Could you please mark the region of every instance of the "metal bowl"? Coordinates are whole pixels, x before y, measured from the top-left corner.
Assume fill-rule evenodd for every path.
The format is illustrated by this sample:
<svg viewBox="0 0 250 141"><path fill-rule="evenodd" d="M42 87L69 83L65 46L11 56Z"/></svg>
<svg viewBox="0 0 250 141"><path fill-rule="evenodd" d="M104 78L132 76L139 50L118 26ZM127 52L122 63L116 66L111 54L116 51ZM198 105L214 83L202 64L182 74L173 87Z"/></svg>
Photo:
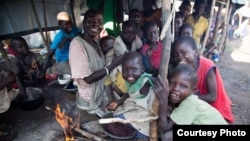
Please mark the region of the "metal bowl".
<svg viewBox="0 0 250 141"><path fill-rule="evenodd" d="M19 104L22 109L25 110L32 110L38 108L41 104L42 106L43 100L44 102L43 92L40 88L28 87L27 89L26 87L27 97L23 98L19 96L17 96L16 100Z"/></svg>
<svg viewBox="0 0 250 141"><path fill-rule="evenodd" d="M123 140L128 139L133 139L135 137L136 133L135 134L136 130L132 128L129 124L123 124L124 127L125 125L127 129L131 130L131 134L126 136L120 136L110 132L107 127L107 125L109 125L113 123L110 123L106 124L101 124L101 126L103 130L104 133L113 138L118 139L125 139ZM114 117L112 113L111 113L109 114L108 114L102 117L102 118L106 119L104 118L112 118ZM119 129L120 131L123 129ZM122 124L121 122L120 124Z"/></svg>
<svg viewBox="0 0 250 141"><path fill-rule="evenodd" d="M71 80L71 75L69 74L65 74L63 75L58 77L58 83L62 85L68 84Z"/></svg>

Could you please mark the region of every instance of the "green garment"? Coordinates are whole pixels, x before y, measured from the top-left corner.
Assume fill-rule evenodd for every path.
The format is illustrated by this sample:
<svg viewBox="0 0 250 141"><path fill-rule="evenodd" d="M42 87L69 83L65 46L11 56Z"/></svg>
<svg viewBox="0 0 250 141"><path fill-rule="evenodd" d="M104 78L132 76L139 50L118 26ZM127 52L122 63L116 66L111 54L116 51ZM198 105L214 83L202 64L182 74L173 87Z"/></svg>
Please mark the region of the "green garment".
<svg viewBox="0 0 250 141"><path fill-rule="evenodd" d="M87 4L88 8L93 9L100 9L102 5L102 0L87 0Z"/></svg>
<svg viewBox="0 0 250 141"><path fill-rule="evenodd" d="M143 82L145 77L147 77L151 85L153 86L153 84L150 78L152 77L152 75L144 72L135 83L131 84L126 81L126 85L128 89L128 93L131 94L135 93L136 92L141 88L144 83L145 82Z"/></svg>
<svg viewBox="0 0 250 141"><path fill-rule="evenodd" d="M170 118L178 125L209 125L220 124L222 125L227 124L227 123L223 117L219 112L219 111L206 102L198 98L198 96L192 94L189 96L180 103L178 107L174 108L173 112L170 114Z"/></svg>
<svg viewBox="0 0 250 141"><path fill-rule="evenodd" d="M117 0L105 0L104 3L103 13L104 21L104 26L105 30L109 33L108 34L116 37L120 34L121 30L118 22L117 15L117 10L118 4Z"/></svg>

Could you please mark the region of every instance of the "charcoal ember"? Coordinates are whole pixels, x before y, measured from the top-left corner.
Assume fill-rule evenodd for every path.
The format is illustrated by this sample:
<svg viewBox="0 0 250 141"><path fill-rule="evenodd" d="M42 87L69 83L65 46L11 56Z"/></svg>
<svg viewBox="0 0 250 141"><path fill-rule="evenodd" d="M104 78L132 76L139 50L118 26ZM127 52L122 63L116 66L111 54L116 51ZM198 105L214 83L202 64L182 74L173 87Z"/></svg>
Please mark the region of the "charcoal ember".
<svg viewBox="0 0 250 141"><path fill-rule="evenodd" d="M115 136L124 137L133 136L133 135L135 131L135 130L128 125L129 124L125 124L117 122L116 123L104 124L104 127L106 131L107 132Z"/></svg>

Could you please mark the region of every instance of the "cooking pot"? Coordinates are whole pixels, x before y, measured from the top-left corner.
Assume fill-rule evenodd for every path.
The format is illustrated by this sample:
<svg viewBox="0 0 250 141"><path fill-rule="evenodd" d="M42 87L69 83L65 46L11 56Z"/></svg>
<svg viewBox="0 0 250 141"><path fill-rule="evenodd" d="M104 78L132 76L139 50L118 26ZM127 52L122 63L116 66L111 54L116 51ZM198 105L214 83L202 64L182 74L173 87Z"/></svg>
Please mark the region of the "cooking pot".
<svg viewBox="0 0 250 141"><path fill-rule="evenodd" d="M16 100L19 104L22 109L25 110L32 110L37 108L41 105L43 104L44 99L43 95L43 91L39 88L31 87L27 87L26 89L27 95L28 96L24 98L19 95L20 96L17 96Z"/></svg>

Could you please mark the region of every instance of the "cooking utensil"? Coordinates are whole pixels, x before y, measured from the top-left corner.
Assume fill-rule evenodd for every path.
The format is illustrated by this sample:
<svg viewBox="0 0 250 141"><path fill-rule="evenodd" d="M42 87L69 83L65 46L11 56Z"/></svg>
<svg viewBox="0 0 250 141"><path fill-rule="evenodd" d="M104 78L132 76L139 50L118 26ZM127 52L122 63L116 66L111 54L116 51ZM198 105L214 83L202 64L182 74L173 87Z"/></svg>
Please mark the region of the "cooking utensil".
<svg viewBox="0 0 250 141"><path fill-rule="evenodd" d="M44 101L43 92L40 88L31 87L27 87L26 89L27 95L27 97L25 97L17 96L16 100L19 104L22 109L25 110L33 110L37 108L41 105L42 105L43 101Z"/></svg>
<svg viewBox="0 0 250 141"><path fill-rule="evenodd" d="M117 122L115 123L101 124L101 126L103 130L104 133L113 138L118 139L130 139L134 138L136 134L135 133L136 130L132 128L129 124L125 124ZM127 135L119 135L114 133L110 133L112 132L110 131L108 126L114 125L115 124L120 124L120 126L121 128L117 129L117 131L122 132L130 131L128 132L131 134ZM102 119L108 118L112 118L114 117L112 113L110 113L108 114L103 116ZM123 126L125 128L122 128Z"/></svg>

